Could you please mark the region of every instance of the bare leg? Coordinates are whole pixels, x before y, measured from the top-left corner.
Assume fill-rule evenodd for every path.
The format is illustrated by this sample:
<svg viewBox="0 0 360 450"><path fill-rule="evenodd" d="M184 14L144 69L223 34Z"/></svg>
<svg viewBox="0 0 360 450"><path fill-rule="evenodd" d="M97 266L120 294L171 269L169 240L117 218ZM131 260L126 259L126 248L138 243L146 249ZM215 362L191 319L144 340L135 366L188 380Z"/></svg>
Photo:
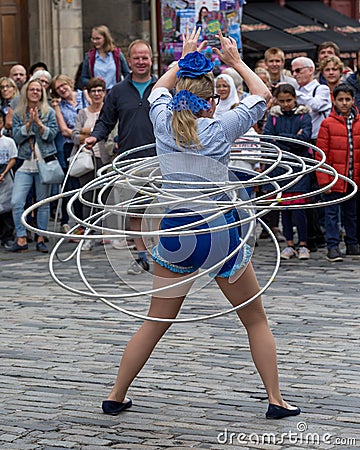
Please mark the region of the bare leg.
<svg viewBox="0 0 360 450"><path fill-rule="evenodd" d="M115 384L107 399L119 402L123 402L127 391L131 383L147 361L156 345L172 323L164 322L145 321L139 329L133 336L125 348L120 364ZM191 283L178 288L168 289L165 294L160 294L156 297L152 297L148 316L152 317L167 318L175 318L179 311L183 301L191 286ZM161 266L154 262L154 287L169 286L183 278L188 278L189 275L176 274Z"/></svg>
<svg viewBox="0 0 360 450"><path fill-rule="evenodd" d="M262 380L268 395L269 402L287 408L293 408L282 399L279 386L276 350L274 339L268 324L267 318L262 303L260 296L245 308L238 310L237 314L245 327L248 335L252 358ZM259 291L257 279L251 263L250 262L243 274L232 284L227 278L217 277L216 281L227 298L233 306L237 306L251 297Z"/></svg>
<svg viewBox="0 0 360 450"><path fill-rule="evenodd" d="M130 230L133 231L137 231L141 232L142 230L142 219L137 217L131 217L130 220ZM142 237L140 236L138 237L134 237L134 241L137 251L146 251L146 246Z"/></svg>

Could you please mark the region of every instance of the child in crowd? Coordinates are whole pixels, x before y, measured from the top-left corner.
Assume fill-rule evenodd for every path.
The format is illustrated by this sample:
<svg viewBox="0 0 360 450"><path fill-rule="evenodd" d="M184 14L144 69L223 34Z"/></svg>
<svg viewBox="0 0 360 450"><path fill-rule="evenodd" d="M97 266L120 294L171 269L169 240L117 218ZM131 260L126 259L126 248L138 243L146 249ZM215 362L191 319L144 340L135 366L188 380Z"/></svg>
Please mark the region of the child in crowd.
<svg viewBox="0 0 360 450"><path fill-rule="evenodd" d="M12 138L7 137L2 134L5 122L5 116L3 112L0 112L0 235L1 243L5 248L9 248L13 245L14 229L14 224L11 209L11 200L13 185L13 180L11 170L15 164L17 155L17 148L15 143Z"/></svg>
<svg viewBox="0 0 360 450"><path fill-rule="evenodd" d="M329 117L322 121L317 140L317 146L326 153L326 163L333 167L340 174L352 179L359 187L360 183L360 113L354 105L354 92L351 86L343 83L335 87L333 93L334 97L333 108ZM328 252L327 259L332 262L343 260L343 256L339 248L340 239L339 226L339 218L340 204L325 206L325 229ZM356 195L341 204L345 233L346 255L360 255L360 250L357 236ZM325 200L340 199L353 189L344 180L340 179L332 187L325 192ZM334 178L325 173L317 172L317 178L320 186L326 186Z"/></svg>
<svg viewBox="0 0 360 450"><path fill-rule="evenodd" d="M309 142L311 138L312 129L312 125L310 113L311 109L307 106L303 105L297 105L295 88L290 84L285 83L280 85L272 92L278 104L271 108L265 125L264 135L268 135L279 136ZM281 258L287 260L296 256L300 259L309 259L310 253L307 247L307 221L305 209L298 208L285 210L281 212L283 231L288 245L281 251ZM289 188L283 193L283 197L289 197L309 192L311 185L310 175L306 175L293 186ZM307 146L287 142L279 140L275 143L283 150L302 157L309 157ZM293 230L293 223L296 227L299 241L297 250L295 250ZM304 204L308 201L305 197L294 200L289 200L287 204ZM272 174L277 175L285 173L285 169L275 169ZM295 162L293 159L284 157L290 162ZM300 170L293 166L293 172ZM288 183L288 180L279 184L282 185Z"/></svg>

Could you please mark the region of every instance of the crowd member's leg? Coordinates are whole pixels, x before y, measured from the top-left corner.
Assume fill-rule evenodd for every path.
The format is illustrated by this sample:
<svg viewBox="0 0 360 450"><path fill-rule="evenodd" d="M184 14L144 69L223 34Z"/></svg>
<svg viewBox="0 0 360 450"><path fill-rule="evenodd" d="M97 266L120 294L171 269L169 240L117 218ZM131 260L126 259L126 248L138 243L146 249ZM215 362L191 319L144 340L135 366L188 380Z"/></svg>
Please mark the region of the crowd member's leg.
<svg viewBox="0 0 360 450"><path fill-rule="evenodd" d="M118 402L124 402L127 391L131 383L147 361L156 345L160 339L171 325L171 323L165 323L149 321L145 321L139 329L133 336L127 345L122 356L115 384L107 399ZM170 288L165 293L158 296L153 296L148 314L149 317L167 318L171 319L176 317L179 311L184 299L191 287L191 283L178 288ZM170 286L187 275L174 273L154 262L154 288L166 286Z"/></svg>
<svg viewBox="0 0 360 450"><path fill-rule="evenodd" d="M62 199L61 210L61 230L66 233L70 230L69 221L69 216L67 212L67 205L71 197L65 197ZM66 168L63 169L66 177L68 169L68 158L70 157L73 147L73 143L63 143L63 154L64 160L66 164ZM68 192L79 188L80 184L78 178L69 176L64 187L64 192ZM82 206L78 199L76 200L73 205L75 215L81 219L82 219Z"/></svg>
<svg viewBox="0 0 360 450"><path fill-rule="evenodd" d="M24 207L24 210L28 208L34 204L35 202L36 196L36 192L35 183L33 179L33 183L31 188L28 193ZM27 224L28 223L35 228L37 228L37 210L35 210L26 217ZM33 238L32 234L30 230L27 230L27 241L32 243L33 239ZM36 238L36 234L35 232L34 239L35 240Z"/></svg>
<svg viewBox="0 0 360 450"><path fill-rule="evenodd" d="M49 220L50 214L50 205L51 204L47 203L40 206L37 210L37 222L38 228L41 233L41 230L46 231L48 227ZM51 191L51 185L46 185L41 183L39 174L37 173L34 177L35 181L36 197L36 201L38 202L45 199L50 197ZM44 237L40 234L37 238L36 249L41 252L45 253L49 252L44 242Z"/></svg>
<svg viewBox="0 0 360 450"><path fill-rule="evenodd" d="M280 219L280 211L278 210L272 210L263 217L263 220L269 227L274 234L278 242L285 242L286 240L284 236L281 232L279 227ZM263 231L259 237L264 237L264 236ZM264 230L262 230L266 233L268 233Z"/></svg>
<svg viewBox="0 0 360 450"><path fill-rule="evenodd" d="M278 375L276 348L274 338L268 324L267 318L260 297L242 309L238 310L237 314L247 331L252 358L262 380L268 396L269 403L275 405L288 409L294 413L298 414L300 410L287 404L283 399L280 391ZM232 305L237 306L253 296L259 291L259 286L251 263L249 263L244 272L235 282L230 282L228 278L216 277L216 281L223 292Z"/></svg>
<svg viewBox="0 0 360 450"><path fill-rule="evenodd" d="M102 166L101 159L96 157L94 161L95 165L94 169L86 173L78 178L80 187L84 187L87 184L93 180L96 175L96 171ZM98 210L86 204L82 203L82 216L83 220L88 219L91 215L95 214ZM99 191L100 190L91 190L83 194L83 198L88 201L94 203L98 202L96 197ZM82 246L82 250L89 251L94 247L95 241L93 240L86 240ZM103 201L106 202L105 196L102 197ZM91 231L90 234L94 234Z"/></svg>
<svg viewBox="0 0 360 450"><path fill-rule="evenodd" d="M324 207L325 219L325 228L327 247L328 251L327 255L327 259L332 262L342 261L343 259L339 246L340 242L340 237L338 220L339 214L339 204L329 205ZM329 201L332 200L337 199L342 195L338 193L330 193L326 195L325 199Z"/></svg>
<svg viewBox="0 0 360 450"><path fill-rule="evenodd" d="M348 200L342 203L342 207L344 215L343 217L344 223L345 233L346 255L360 255L360 250L358 241L357 236L357 218L356 203L356 199L357 198L353 197Z"/></svg>
<svg viewBox="0 0 360 450"><path fill-rule="evenodd" d="M283 210L281 213L282 222L283 228L283 232L287 242L287 246L282 250L280 255L281 259L288 260L291 258L296 256L297 254L295 250L293 238L293 214L292 210Z"/></svg>
<svg viewBox="0 0 360 450"><path fill-rule="evenodd" d="M293 218L295 225L297 229L298 237L298 259L310 259L310 253L307 244L307 219L305 209L293 209Z"/></svg>
<svg viewBox="0 0 360 450"><path fill-rule="evenodd" d="M311 252L315 252L319 248L323 248L325 245L325 241L324 237L323 232L320 225L320 218L319 213L320 207L312 208L306 209L307 224L308 246ZM324 216L325 224L326 226L326 219L324 211Z"/></svg>
<svg viewBox="0 0 360 450"><path fill-rule="evenodd" d="M9 248L12 247L14 238L14 223L11 211L8 211L1 214L0 215L0 232L1 234L0 239L2 244L5 248Z"/></svg>
<svg viewBox="0 0 360 450"><path fill-rule="evenodd" d="M128 270L128 274L136 275L149 270L150 268L147 255L147 249L143 237L139 236L140 237L134 237L134 242L136 249L137 254L135 260L130 262L130 266ZM144 222L142 218L135 217L131 217L129 222L130 226L130 230L135 232L139 232L143 231L144 226Z"/></svg>
<svg viewBox="0 0 360 450"><path fill-rule="evenodd" d="M27 240L27 235L26 228L22 225L21 220L21 216L24 211L24 208L27 196L33 184L33 174L26 172L22 172L18 170L15 174L13 190L11 202L12 206L12 211L13 217L16 233L16 239L14 244L8 251L16 252L27 251L28 247Z"/></svg>

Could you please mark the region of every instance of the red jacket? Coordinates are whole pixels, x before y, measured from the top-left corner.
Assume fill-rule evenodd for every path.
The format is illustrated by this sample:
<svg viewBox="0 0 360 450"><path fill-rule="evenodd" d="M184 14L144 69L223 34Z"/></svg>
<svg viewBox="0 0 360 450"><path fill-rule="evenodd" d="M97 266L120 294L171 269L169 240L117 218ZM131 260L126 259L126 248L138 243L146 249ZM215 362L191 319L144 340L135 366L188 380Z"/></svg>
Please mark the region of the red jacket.
<svg viewBox="0 0 360 450"><path fill-rule="evenodd" d="M320 128L316 144L319 148L325 152L326 156L326 163L335 168L338 173L342 175L349 176L350 158L350 151L347 127L345 117L337 114L334 108L328 118L324 119ZM353 121L352 127L353 145L353 171L352 178L360 187L360 115L355 107L356 115ZM334 192L346 193L347 189L347 183L339 179L335 185L330 189ZM324 186L334 179L329 175L324 173L318 172L317 177L319 185ZM319 155L316 154L316 159L320 159Z"/></svg>

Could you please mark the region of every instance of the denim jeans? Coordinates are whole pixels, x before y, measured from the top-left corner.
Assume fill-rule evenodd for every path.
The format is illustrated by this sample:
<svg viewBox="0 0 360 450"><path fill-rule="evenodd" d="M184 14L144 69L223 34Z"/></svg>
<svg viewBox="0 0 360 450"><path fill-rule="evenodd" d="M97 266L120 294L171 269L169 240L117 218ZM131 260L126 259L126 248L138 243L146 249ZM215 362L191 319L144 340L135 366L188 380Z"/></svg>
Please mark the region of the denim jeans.
<svg viewBox="0 0 360 450"><path fill-rule="evenodd" d="M327 246L330 249L338 246L340 242L339 227L339 218L340 204L343 212L343 223L346 235L345 238L345 242L346 246L351 245L355 245L358 243L357 238L357 228L356 205L356 198L353 197L348 200L339 204L329 206L325 206L325 227ZM340 199L346 195L342 193L332 192L325 196L325 200L329 200Z"/></svg>
<svg viewBox="0 0 360 450"><path fill-rule="evenodd" d="M22 172L18 170L15 174L12 198L12 211L17 237L27 237L26 228L21 223L21 216L24 210L27 195L35 181L36 202L50 197L51 185L40 184L39 173ZM37 225L40 230L46 230L48 225L50 209L50 204L40 206L37 210Z"/></svg>
<svg viewBox="0 0 360 450"><path fill-rule="evenodd" d="M283 229L283 233L287 241L293 241L293 223L296 226L298 235L299 242L307 242L307 219L305 209L299 209L287 210L283 210L281 213Z"/></svg>
<svg viewBox="0 0 360 450"><path fill-rule="evenodd" d="M61 225L68 224L69 220L69 216L67 210L67 205L71 197L63 197L61 205ZM68 192L72 190L78 189L80 187L79 178L69 176L64 187L64 192ZM63 148L63 156L66 163L66 167L63 172L66 174L68 169L68 159L70 155L73 148L73 143L64 143ZM82 206L78 199L76 200L73 206L75 215L80 218L82 218Z"/></svg>

